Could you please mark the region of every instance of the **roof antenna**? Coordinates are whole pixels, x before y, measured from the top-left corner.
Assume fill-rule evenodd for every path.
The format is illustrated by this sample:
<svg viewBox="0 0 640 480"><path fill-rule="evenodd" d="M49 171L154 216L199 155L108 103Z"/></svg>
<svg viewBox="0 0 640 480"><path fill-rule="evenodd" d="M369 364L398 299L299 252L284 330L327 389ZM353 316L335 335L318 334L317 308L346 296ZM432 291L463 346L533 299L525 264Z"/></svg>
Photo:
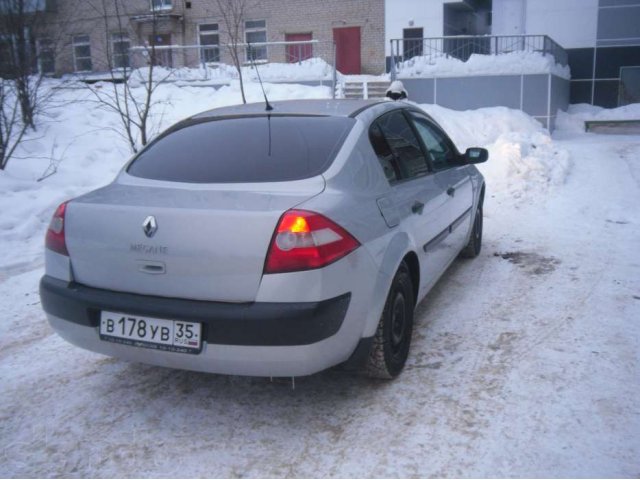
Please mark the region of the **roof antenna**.
<svg viewBox="0 0 640 480"><path fill-rule="evenodd" d="M273 110L273 106L269 103L259 72L257 65L256 65L253 53L253 47L249 42L248 46L249 50L249 54L252 65L255 69L257 74L262 91L265 101L266 106L265 109L268 112Z"/></svg>

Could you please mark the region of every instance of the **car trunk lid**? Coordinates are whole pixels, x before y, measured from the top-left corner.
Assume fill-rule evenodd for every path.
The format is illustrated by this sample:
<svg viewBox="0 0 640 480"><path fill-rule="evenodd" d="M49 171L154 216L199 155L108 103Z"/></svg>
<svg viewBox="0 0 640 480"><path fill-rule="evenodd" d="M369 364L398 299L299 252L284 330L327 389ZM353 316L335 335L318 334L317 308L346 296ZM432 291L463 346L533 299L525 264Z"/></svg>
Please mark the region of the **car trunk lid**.
<svg viewBox="0 0 640 480"><path fill-rule="evenodd" d="M325 186L321 175L307 179L283 184L263 184L258 187L249 184L184 186L149 186L113 184L72 201L68 206L66 222L66 238L75 281L92 287L157 296L229 302L251 302L255 300L262 276L266 254L277 222L285 211L320 193Z"/></svg>

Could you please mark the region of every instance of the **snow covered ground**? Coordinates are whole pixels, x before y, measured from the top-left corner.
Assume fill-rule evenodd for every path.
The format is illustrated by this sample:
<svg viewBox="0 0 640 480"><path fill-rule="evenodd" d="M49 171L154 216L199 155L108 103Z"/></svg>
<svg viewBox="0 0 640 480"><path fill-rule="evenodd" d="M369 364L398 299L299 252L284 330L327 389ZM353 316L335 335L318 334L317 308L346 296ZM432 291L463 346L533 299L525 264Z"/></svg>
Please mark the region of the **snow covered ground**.
<svg viewBox="0 0 640 480"><path fill-rule="evenodd" d="M131 477L417 476L464 477L634 477L640 476L640 261L640 136L601 136L577 131L578 116L605 115L589 107L577 107L565 117L552 137L527 115L500 107L457 113L435 106L423 106L446 127L461 149L474 144L488 147L492 157L482 169L488 179L483 253L473 261L457 261L418 308L413 343L407 369L394 382L378 382L335 371L296 380L295 391L288 381L208 375L126 363L74 348L52 333L39 304L38 281L42 273L42 245L47 221L58 202L109 182L130 154L114 130L115 118L87 103L55 107L51 118L0 175L0 476ZM155 117L159 129L200 110L239 102L236 84L214 91L166 85L159 92L172 103ZM329 88L266 84L270 99L330 97ZM60 160L56 174L37 183L48 166L50 155ZM79 99L87 92L63 90L59 99ZM639 106L607 115L640 117ZM249 85L249 100L262 99L258 85Z"/></svg>

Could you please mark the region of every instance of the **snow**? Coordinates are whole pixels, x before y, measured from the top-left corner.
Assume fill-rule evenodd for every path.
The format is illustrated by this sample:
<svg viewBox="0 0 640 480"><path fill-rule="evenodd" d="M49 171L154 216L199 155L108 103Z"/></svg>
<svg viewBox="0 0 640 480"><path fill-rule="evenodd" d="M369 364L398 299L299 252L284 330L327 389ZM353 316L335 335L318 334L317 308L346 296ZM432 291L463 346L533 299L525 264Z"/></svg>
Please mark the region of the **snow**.
<svg viewBox="0 0 640 480"><path fill-rule="evenodd" d="M263 82L318 81L331 81L333 77L333 71L332 66L322 59L317 57L293 63L259 63L255 66L250 65L242 67L243 80L251 82L258 82L258 73ZM192 68L183 67L170 69L158 66L154 67L154 78L184 86L195 85L201 86L216 85L226 85L238 79L238 73L235 67L231 65L221 63L219 64L208 64L204 67ZM131 71L130 80L132 84L139 84L148 78L148 66Z"/></svg>
<svg viewBox="0 0 640 480"><path fill-rule="evenodd" d="M434 56L419 56L397 64L398 78L429 77L449 77L479 75L503 75L554 74L562 78L570 79L570 70L568 66L563 66L557 63L552 55L536 52L518 51L503 54L493 55L472 54L466 62L456 58L442 55Z"/></svg>
<svg viewBox="0 0 640 480"><path fill-rule="evenodd" d="M88 90L64 89L56 92L57 103L49 118L0 175L0 286L0 472L6 477L637 477L640 473L640 412L636 403L640 392L640 267L636 253L640 240L640 136L601 136L572 129L584 114L602 116L622 113L573 107L551 137L537 122L521 112L499 107L463 112L422 105L450 133L459 147L484 146L490 150L490 160L479 167L486 176L484 244L481 256L471 261L456 261L417 310L412 348L406 370L394 382L377 382L337 371L296 379L295 391L287 380L216 376L127 363L84 351L65 342L50 329L39 304L38 282L43 272L42 245L47 222L57 203L109 182L129 156L125 141L114 131L118 119L90 103ZM163 103L153 118L156 131L201 110L240 102L237 83L215 90L169 85L158 88ZM329 88L266 84L271 99L330 97ZM59 161L57 173L38 183L53 154ZM259 85L248 84L249 101L261 101Z"/></svg>
<svg viewBox="0 0 640 480"><path fill-rule="evenodd" d="M632 104L612 109L608 109L588 104L575 104L570 106L567 112L559 111L556 122L557 127L568 131L577 132L583 132L585 129L585 121L627 120L640 120L640 104Z"/></svg>
<svg viewBox="0 0 640 480"><path fill-rule="evenodd" d="M563 184L569 173L571 166L571 159L568 151L557 146L552 140L547 130L538 122L523 112L501 107L484 108L473 111L458 112L435 105L421 105L450 135L461 151L473 146L484 146L489 150L491 161L478 167L494 188L513 199L526 200L526 193L532 191L535 195L544 192L548 189Z"/></svg>

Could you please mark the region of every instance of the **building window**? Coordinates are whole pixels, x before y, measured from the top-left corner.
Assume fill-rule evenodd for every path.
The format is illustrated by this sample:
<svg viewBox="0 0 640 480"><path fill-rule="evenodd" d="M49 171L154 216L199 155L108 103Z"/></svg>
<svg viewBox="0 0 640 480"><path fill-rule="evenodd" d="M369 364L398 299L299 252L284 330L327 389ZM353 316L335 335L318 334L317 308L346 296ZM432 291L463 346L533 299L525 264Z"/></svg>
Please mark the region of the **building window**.
<svg viewBox="0 0 640 480"><path fill-rule="evenodd" d="M150 4L151 8L152 11L165 10L171 10L172 8L172 0L150 0Z"/></svg>
<svg viewBox="0 0 640 480"><path fill-rule="evenodd" d="M127 33L114 33L112 36L112 60L113 68L128 68L130 65L129 53L130 43L129 37Z"/></svg>
<svg viewBox="0 0 640 480"><path fill-rule="evenodd" d="M51 74L55 73L55 60L53 40L49 39L39 39L37 43L37 47L38 69L41 74Z"/></svg>
<svg viewBox="0 0 640 480"><path fill-rule="evenodd" d="M15 74L13 66L14 50L14 44L11 36L0 36L0 77L10 76Z"/></svg>
<svg viewBox="0 0 640 480"><path fill-rule="evenodd" d="M73 47L75 71L78 72L84 72L93 70L92 69L90 38L88 35L78 35L73 37Z"/></svg>
<svg viewBox="0 0 640 480"><path fill-rule="evenodd" d="M254 21L245 21L245 40L247 44L251 44L251 46L247 46L246 57L247 61L267 61L267 49L266 45L258 46L254 46L254 44L266 43L267 39L266 30L266 20L258 20Z"/></svg>
<svg viewBox="0 0 640 480"><path fill-rule="evenodd" d="M198 26L199 38L199 44L202 48L200 49L201 55L201 61L208 63L220 61L219 40L218 24L202 24Z"/></svg>

